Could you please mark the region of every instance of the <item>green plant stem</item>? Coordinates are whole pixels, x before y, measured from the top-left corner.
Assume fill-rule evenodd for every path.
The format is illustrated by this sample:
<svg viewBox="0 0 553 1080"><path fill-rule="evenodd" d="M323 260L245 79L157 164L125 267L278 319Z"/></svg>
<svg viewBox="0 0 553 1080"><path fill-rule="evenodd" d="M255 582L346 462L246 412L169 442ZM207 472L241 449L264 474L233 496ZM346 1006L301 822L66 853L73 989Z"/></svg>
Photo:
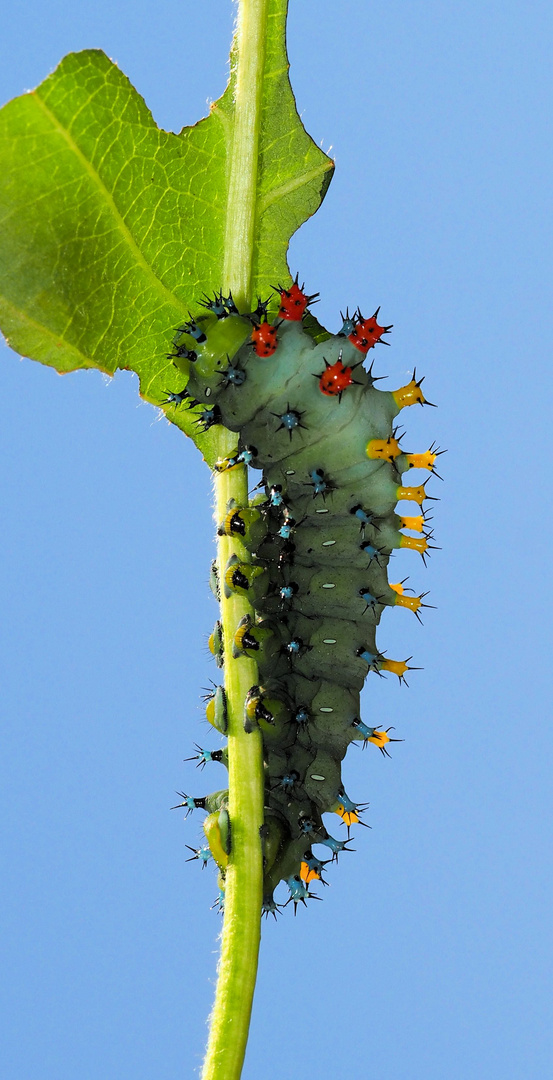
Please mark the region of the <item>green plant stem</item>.
<svg viewBox="0 0 553 1080"><path fill-rule="evenodd" d="M268 10L268 0L240 0L235 41L236 51L235 119L226 214L225 251L223 274L224 282L232 291L239 308L251 302L251 283L256 227L258 155Z"/></svg>
<svg viewBox="0 0 553 1080"><path fill-rule="evenodd" d="M229 813L231 825L231 855L225 877L224 920L217 986L202 1080L240 1080L247 1041L258 963L263 876L263 863L260 830L263 823L264 785L261 733L245 733L243 723L244 699L250 687L258 682L257 664L248 658L232 659L232 640L241 617L254 612L244 597L233 594L228 599L220 589L225 659L225 682L228 710ZM230 168L223 276L223 288L230 289L241 311L251 303L251 281L255 236L258 146L268 0L240 0L236 38L237 59L234 138L229 157ZM215 475L216 522L224 519L230 498L240 505L248 505L247 469L242 466ZM220 537L218 545L219 581L223 582L227 560L234 551L243 561L249 555L236 538ZM224 430L219 439L219 457L235 452L237 435Z"/></svg>
<svg viewBox="0 0 553 1080"><path fill-rule="evenodd" d="M261 736L259 732L246 733L243 724L244 702L247 691L258 681L257 664L248 658L232 659L232 642L236 628L242 616L252 612L245 598L234 595L220 600L225 648L225 681L228 709L229 812L231 825L231 855L225 877L224 918L216 994L202 1080L238 1080L241 1074L247 1040L257 969L260 935L263 872L260 828L263 823L263 769ZM216 511L219 521L224 517L228 499L233 498L243 505L247 500L247 471L242 467L219 475L216 482ZM235 552L242 558L241 546L223 536L219 542L218 566L222 572L231 553Z"/></svg>

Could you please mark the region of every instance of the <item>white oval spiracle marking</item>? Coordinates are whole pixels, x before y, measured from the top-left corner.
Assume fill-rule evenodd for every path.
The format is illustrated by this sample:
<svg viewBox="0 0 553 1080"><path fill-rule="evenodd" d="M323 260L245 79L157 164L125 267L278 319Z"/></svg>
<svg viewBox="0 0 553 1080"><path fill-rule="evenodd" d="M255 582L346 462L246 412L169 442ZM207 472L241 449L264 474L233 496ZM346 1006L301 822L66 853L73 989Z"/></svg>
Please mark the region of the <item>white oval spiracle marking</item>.
<svg viewBox="0 0 553 1080"><path fill-rule="evenodd" d="M310 778L313 780L318 781L325 781L325 777L319 774L310 774Z"/></svg>
<svg viewBox="0 0 553 1080"><path fill-rule="evenodd" d="M332 645L337 643L337 639L323 639L323 643L327 644Z"/></svg>
<svg viewBox="0 0 553 1080"><path fill-rule="evenodd" d="M335 584L336 583L324 583L322 586L323 589L332 589L336 587Z"/></svg>

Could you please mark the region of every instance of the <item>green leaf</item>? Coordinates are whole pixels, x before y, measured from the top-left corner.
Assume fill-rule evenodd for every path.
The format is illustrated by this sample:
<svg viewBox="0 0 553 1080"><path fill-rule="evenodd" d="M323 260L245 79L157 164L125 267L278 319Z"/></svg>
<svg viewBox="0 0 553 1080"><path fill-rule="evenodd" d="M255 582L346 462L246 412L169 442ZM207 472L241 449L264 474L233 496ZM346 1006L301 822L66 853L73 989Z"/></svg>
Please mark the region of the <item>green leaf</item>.
<svg viewBox="0 0 553 1080"><path fill-rule="evenodd" d="M229 86L205 119L176 135L158 129L141 96L102 51L90 50L68 55L36 90L10 102L0 113L0 324L12 348L61 372L94 367L111 374L119 367L138 373L142 397L159 407L167 391L183 389L183 378L168 359L173 333L205 294L229 286L222 278L228 262L229 222L232 212L232 176L236 174L236 43ZM253 221L253 253L249 280L252 296L266 296L274 283L290 281L286 255L291 234L318 208L331 179L333 164L306 133L299 118L289 81L285 42L286 0L268 0L264 60L259 91L255 182L248 195ZM194 416L168 405L167 417L191 435ZM210 464L215 456L215 437L193 435Z"/></svg>

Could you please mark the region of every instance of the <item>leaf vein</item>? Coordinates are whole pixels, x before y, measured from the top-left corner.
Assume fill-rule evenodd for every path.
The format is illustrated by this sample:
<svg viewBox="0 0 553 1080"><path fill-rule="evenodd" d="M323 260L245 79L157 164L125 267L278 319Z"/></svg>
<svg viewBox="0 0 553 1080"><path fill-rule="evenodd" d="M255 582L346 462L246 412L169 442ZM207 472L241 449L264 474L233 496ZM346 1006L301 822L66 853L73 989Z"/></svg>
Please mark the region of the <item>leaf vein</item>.
<svg viewBox="0 0 553 1080"><path fill-rule="evenodd" d="M283 184L273 188L258 200L258 213L260 216L272 205L288 194L307 184L318 176L323 177L333 166L325 163L322 167L318 166L306 172Z"/></svg>
<svg viewBox="0 0 553 1080"><path fill-rule="evenodd" d="M114 220L119 231L122 235L136 260L142 268L150 277L155 288L165 300L180 308L177 298L163 283L157 276L139 247L116 205L113 197L92 165L86 158L69 132L50 110L43 100L35 92L32 96L47 117L58 130L87 173L100 192Z"/></svg>

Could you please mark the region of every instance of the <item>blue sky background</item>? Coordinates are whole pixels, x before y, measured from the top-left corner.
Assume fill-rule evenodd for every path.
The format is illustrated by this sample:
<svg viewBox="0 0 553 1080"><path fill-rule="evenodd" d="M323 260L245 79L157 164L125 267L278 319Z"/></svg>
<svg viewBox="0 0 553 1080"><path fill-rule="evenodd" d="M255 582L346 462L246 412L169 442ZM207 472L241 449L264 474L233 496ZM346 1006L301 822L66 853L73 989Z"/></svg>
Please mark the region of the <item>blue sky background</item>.
<svg viewBox="0 0 553 1080"><path fill-rule="evenodd" d="M448 447L435 515L438 551L427 570L407 551L397 557L398 575L432 591L423 629L406 611L385 613L378 642L391 656L414 656L410 689L370 676L364 694L364 717L406 738L385 761L374 747L349 753L343 775L352 798L370 802L370 831L359 828L352 854L333 867L323 901L264 926L260 974L244 1080L295 1080L299 1075L387 1080L543 1080L551 1064L551 514L551 66L553 14L550 3L292 0L289 33L292 82L306 127L336 158L336 174L322 209L291 243L290 268L323 297L316 314L331 329L338 329L340 307L376 308L394 325L392 349L377 351L378 372L400 386L415 364L439 410L412 410L406 418L409 447L424 450L433 439ZM111 383L95 372L59 376L2 348L1 500L2 724L0 751L2 1077L6 1080L129 1080L195 1076L201 1060L214 981L219 925L214 874L184 860L200 837L200 819L169 812L177 788L201 794L222 784L219 765L201 775L183 763L195 741L214 746L197 697L215 673L205 642L217 612L206 586L212 547L208 473L191 444L138 398L135 378L122 372ZM233 15L231 2L21 2L4 17L0 93L3 101L40 82L68 50L101 46L131 78L163 127L175 130L198 119L224 88Z"/></svg>

